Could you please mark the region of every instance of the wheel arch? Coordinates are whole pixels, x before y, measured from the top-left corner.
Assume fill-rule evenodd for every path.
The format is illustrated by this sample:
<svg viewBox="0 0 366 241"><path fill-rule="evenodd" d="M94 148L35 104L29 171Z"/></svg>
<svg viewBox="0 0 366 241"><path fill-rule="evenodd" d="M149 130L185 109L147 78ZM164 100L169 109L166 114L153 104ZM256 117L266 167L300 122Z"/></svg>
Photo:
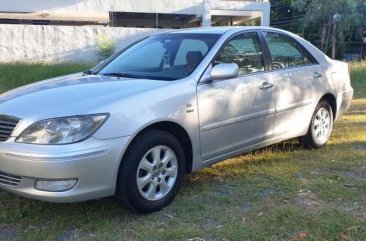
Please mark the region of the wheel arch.
<svg viewBox="0 0 366 241"><path fill-rule="evenodd" d="M167 121L163 120L165 121L161 121L150 124L146 126L140 130L138 132L129 143L125 151L126 152L131 145L139 136L143 135L146 131L151 130L158 130L165 131L171 134L175 137L176 137L182 146L185 157L185 171L186 173L190 173L192 172L193 162L193 148L191 139L189 135L185 129L179 124L175 122L171 121ZM122 157L121 162L123 161L124 154Z"/></svg>
<svg viewBox="0 0 366 241"><path fill-rule="evenodd" d="M320 98L320 99L318 103L323 100L327 101L331 107L333 114L333 122L336 118L337 114L337 105L336 98L333 94L329 93L328 93L324 95Z"/></svg>

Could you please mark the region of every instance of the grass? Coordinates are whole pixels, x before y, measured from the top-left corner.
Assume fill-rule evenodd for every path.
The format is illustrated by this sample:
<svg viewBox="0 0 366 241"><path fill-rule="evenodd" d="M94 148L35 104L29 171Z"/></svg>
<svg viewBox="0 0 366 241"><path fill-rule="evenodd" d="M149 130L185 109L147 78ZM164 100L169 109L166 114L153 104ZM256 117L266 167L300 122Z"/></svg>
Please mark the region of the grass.
<svg viewBox="0 0 366 241"><path fill-rule="evenodd" d="M47 64L39 63L33 64L19 63L13 64L12 62L8 64L0 64L0 93L4 92L11 89L37 81L68 74L88 70L91 66L84 64Z"/></svg>
<svg viewBox="0 0 366 241"><path fill-rule="evenodd" d="M181 191L173 203L159 212L147 215L141 215L129 212L122 208L111 198L72 204L55 204L25 199L0 190L0 240L168 240L232 240L366 240L366 234L366 63L353 64L352 83L355 90L355 98L349 111L335 124L332 136L328 144L321 150L304 150L293 139L249 154L230 159L187 176ZM25 83L70 72L86 69L85 65L0 65L0 92Z"/></svg>

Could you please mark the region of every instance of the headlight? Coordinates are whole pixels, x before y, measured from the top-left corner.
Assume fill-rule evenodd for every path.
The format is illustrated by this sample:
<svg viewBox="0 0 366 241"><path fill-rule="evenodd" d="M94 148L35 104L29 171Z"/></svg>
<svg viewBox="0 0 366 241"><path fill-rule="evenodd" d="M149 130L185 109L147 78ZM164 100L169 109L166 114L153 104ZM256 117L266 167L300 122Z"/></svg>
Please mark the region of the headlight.
<svg viewBox="0 0 366 241"><path fill-rule="evenodd" d="M25 130L22 133L15 141L18 142L32 144L57 145L58 144L69 144L81 141L87 138L95 132L105 121L109 115L107 114L98 114L94 115L90 115L78 116L66 117L43 120L33 124Z"/></svg>

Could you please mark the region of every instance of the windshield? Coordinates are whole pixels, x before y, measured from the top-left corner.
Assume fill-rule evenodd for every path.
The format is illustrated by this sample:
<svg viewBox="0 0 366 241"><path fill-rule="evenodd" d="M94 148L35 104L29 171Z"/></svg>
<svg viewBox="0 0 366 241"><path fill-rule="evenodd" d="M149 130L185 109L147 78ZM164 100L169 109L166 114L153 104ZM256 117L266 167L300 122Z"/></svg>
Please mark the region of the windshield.
<svg viewBox="0 0 366 241"><path fill-rule="evenodd" d="M189 76L199 64L220 36L216 34L178 34L163 34L150 37L136 44L124 51L99 71L100 75L135 78L140 78L164 80L174 80L183 78Z"/></svg>

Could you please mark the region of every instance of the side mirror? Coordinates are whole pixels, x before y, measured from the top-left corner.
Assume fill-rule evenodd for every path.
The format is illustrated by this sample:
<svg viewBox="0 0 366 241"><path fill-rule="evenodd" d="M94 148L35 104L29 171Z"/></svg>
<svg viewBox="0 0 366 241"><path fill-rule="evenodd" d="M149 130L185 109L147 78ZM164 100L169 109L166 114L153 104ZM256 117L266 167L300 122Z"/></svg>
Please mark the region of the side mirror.
<svg viewBox="0 0 366 241"><path fill-rule="evenodd" d="M214 66L211 71L210 78L211 76L211 81L216 80L221 80L234 78L238 76L239 74L239 68L237 64L235 63L222 63Z"/></svg>

